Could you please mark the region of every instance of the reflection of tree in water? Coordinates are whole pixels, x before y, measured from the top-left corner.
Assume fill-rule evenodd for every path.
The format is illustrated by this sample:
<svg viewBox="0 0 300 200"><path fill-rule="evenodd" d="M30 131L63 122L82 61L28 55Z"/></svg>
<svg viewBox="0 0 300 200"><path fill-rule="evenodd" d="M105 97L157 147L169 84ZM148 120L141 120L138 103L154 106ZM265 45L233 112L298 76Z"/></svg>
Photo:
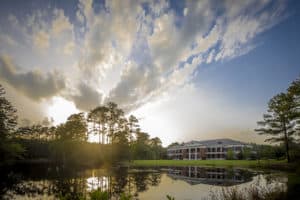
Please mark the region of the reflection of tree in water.
<svg viewBox="0 0 300 200"><path fill-rule="evenodd" d="M121 168L123 169L118 169L113 171L113 176L109 179L111 180L109 184L110 186L111 194L115 196L115 195L119 196L120 194L125 192L126 186L128 182L127 178L128 174L127 168Z"/></svg>
<svg viewBox="0 0 300 200"><path fill-rule="evenodd" d="M49 181L45 179L44 180L38 179L34 176L30 179L29 178L24 176L26 173L21 172L12 167L11 169L5 169L1 168L0 171L0 198L3 199L12 199L14 195L26 196L30 198L35 197L46 194L52 194L52 187L50 187ZM23 170L29 174L31 174L31 172L27 170L24 166ZM39 171L39 170L35 171L38 175Z"/></svg>
<svg viewBox="0 0 300 200"><path fill-rule="evenodd" d="M158 186L161 181L161 173L151 173L149 177L150 184L153 186Z"/></svg>
<svg viewBox="0 0 300 200"><path fill-rule="evenodd" d="M8 196L17 195L26 196L30 198L32 198L42 196L46 194L50 196L53 194L53 189L50 184L49 181L45 180L41 180L43 181L24 181L15 185L12 193L10 192L7 193Z"/></svg>
<svg viewBox="0 0 300 200"><path fill-rule="evenodd" d="M119 169L114 171L112 176L110 180L111 180L110 184L111 194L115 196L118 196L123 193L127 194L131 194L133 196L137 197L139 192L141 192L147 190L149 185L156 186L160 183L161 179L161 174L158 172L154 173L150 172L146 172L128 173L128 169L124 168L125 169Z"/></svg>
<svg viewBox="0 0 300 200"><path fill-rule="evenodd" d="M1 180L0 185L0 198L11 199L18 195L31 198L33 197L42 198L46 196L50 197L51 196L58 198L71 199L79 199L83 197L86 197L91 190L99 189L102 191L107 191L110 197L117 197L124 193L129 194L137 198L139 193L148 189L149 185L154 186L160 185L161 177L160 172L150 172L140 171L136 173L128 173L128 169L124 168L119 168L109 172L105 171L91 170L82 171L74 169L65 169L54 167L42 169L36 168L34 170L28 171L27 169L17 172L1 171L0 176Z"/></svg>
<svg viewBox="0 0 300 200"><path fill-rule="evenodd" d="M74 171L67 170L62 170L58 168L53 169L49 168L41 168L34 165L34 171L26 166L20 172L19 169L14 169L14 172L9 172L2 170L0 176L1 180L0 191L0 198L7 199L11 199L15 196L22 196L31 198L35 197L42 198L45 196L53 196L57 197L68 196L73 197L69 199L79 199L79 197L85 195L86 187L86 179L83 177L75 176Z"/></svg>
<svg viewBox="0 0 300 200"><path fill-rule="evenodd" d="M134 173L133 176L134 183L136 188L137 192L141 192L146 190L148 189L147 184L148 186L147 181L149 174L147 173L142 172L138 173Z"/></svg>
<svg viewBox="0 0 300 200"><path fill-rule="evenodd" d="M68 198L76 200L76 199L80 199L82 197L86 195L86 178L82 177L75 177L77 178L73 178L69 179L63 178L56 180L55 180L52 182L54 190L55 196L58 197L64 197L68 199Z"/></svg>
<svg viewBox="0 0 300 200"><path fill-rule="evenodd" d="M14 190L15 185L21 182L21 175L19 174L15 174L11 172L7 171L3 169L1 169L0 172L0 197L1 197L9 192L9 191Z"/></svg>
<svg viewBox="0 0 300 200"><path fill-rule="evenodd" d="M147 190L149 185L156 186L160 183L161 179L161 173L157 172L153 173L154 172L141 172L137 173L134 173L132 174L134 183L136 188L138 192L141 192Z"/></svg>

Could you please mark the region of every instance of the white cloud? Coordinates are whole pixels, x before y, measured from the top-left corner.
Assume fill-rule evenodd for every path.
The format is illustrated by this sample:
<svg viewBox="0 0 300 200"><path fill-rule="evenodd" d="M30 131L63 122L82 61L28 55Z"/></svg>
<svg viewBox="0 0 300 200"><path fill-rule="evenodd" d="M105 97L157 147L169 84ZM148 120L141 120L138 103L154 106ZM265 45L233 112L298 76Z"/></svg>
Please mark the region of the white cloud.
<svg viewBox="0 0 300 200"><path fill-rule="evenodd" d="M38 101L44 98L50 97L57 94L65 88L65 84L64 79L58 72L46 73L45 74L38 70L34 70L26 72L21 71L15 66L10 57L6 56L2 56L0 59L0 79L4 81L11 86L28 97L36 101Z"/></svg>
<svg viewBox="0 0 300 200"><path fill-rule="evenodd" d="M89 103L95 105L100 100L108 101L113 100L128 109L138 108L148 102L153 101L176 90L184 87L188 84L192 85L191 81L196 70L202 63L212 63L229 59L248 53L256 47L255 38L261 33L272 27L280 21L284 15L285 2L279 0L275 1L265 0L242 1L226 0L217 3L211 0L197 1L185 1L183 7L174 9L171 1L160 1L156 2L138 1L127 2L123 1L107 1L96 10L94 6L98 3L91 0L80 0L72 18L63 10L58 8L32 11L21 19L12 14L7 17L12 29L20 35L11 35L9 40L5 31L0 29L0 40L9 43L24 41L24 46L21 50L16 48L8 52L14 56L17 64L21 61L22 66L48 71L54 66L67 73L67 84L64 93L65 97L74 101L78 108L86 109ZM82 97L86 94L92 95L94 99L89 102ZM6 52L5 46L1 46L0 52ZM19 71L10 74L20 75ZM69 92L74 89L76 94ZM80 30L78 34L75 30ZM78 78L86 80L82 81Z"/></svg>
<svg viewBox="0 0 300 200"><path fill-rule="evenodd" d="M63 53L66 55L72 55L73 52L75 48L75 43L71 41L67 43L66 44L63 49Z"/></svg>
<svg viewBox="0 0 300 200"><path fill-rule="evenodd" d="M65 31L72 31L73 28L71 23L70 23L68 18L64 15L64 11L62 10L55 9L54 12L54 16L55 14L54 20L52 22L52 31L54 36L58 36L60 34Z"/></svg>
<svg viewBox="0 0 300 200"><path fill-rule="evenodd" d="M44 31L40 31L36 33L33 36L33 41L36 47L41 48L39 49L44 49L49 47L49 42L50 36Z"/></svg>

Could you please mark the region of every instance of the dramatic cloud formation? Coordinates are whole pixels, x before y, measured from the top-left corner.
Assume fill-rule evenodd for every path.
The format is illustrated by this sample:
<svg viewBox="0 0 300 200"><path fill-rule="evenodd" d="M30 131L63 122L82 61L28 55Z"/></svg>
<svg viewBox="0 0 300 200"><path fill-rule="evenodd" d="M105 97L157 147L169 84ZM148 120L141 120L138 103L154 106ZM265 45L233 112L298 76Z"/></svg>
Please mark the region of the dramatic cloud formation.
<svg viewBox="0 0 300 200"><path fill-rule="evenodd" d="M3 55L0 59L0 78L22 93L31 98L35 100L39 100L43 98L47 98L57 94L65 88L64 78L56 72L51 73L43 74L39 71L19 72L16 67L12 62L10 58Z"/></svg>
<svg viewBox="0 0 300 200"><path fill-rule="evenodd" d="M80 2L79 20L84 17L87 26L85 32L84 42L86 50L80 65L87 75L98 74L94 81L101 83L105 76L110 76L110 70L117 69L122 72L116 75L114 86L106 99L115 101L125 108L135 108L140 106L152 97L159 96L170 88L165 86L168 82L177 83L177 87L189 80L197 67L203 61L209 63L220 60L229 59L246 53L256 46L252 41L255 36L278 22L283 14L284 6L283 2L257 1L238 3L230 1L219 2L209 1L187 1L185 6L179 12L173 9L170 2L164 1L153 3L140 4L136 3L129 4L112 1L104 5L105 9L101 10L97 13L92 9L90 1ZM192 59L196 56L201 57L197 63ZM193 62L193 69L187 69L191 62ZM182 70L186 72L181 74Z"/></svg>
<svg viewBox="0 0 300 200"><path fill-rule="evenodd" d="M257 0L245 1L231 0L217 1L213 0L191 1L134 1L130 2L117 0L107 1L80 0L74 4L57 7L50 4L41 8L27 10L22 13L7 13L5 19L1 21L0 36L0 80L5 82L11 87L37 102L47 103L56 96L73 102L79 110L87 111L100 104L109 101L114 101L127 111L131 112L142 107L146 104L174 97L174 91L180 91L188 86L192 86L198 69L201 65L227 61L236 57L243 55L256 48L260 43L256 41L257 36L277 24L286 17L286 2L281 0ZM196 99L201 97L195 95Z"/></svg>
<svg viewBox="0 0 300 200"><path fill-rule="evenodd" d="M79 94L75 95L71 95L68 97L66 98L70 98L74 102L78 109L86 111L92 110L94 108L98 106L102 103L102 97L99 92L98 92L84 83L81 83L79 86Z"/></svg>

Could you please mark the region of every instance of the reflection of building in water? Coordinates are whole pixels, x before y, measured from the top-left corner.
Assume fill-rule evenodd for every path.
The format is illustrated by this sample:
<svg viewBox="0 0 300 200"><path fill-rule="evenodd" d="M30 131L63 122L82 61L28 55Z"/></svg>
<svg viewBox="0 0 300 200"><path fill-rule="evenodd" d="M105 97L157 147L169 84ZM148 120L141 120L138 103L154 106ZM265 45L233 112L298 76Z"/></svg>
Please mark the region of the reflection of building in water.
<svg viewBox="0 0 300 200"><path fill-rule="evenodd" d="M180 167L172 168L168 170L168 174L171 178L176 179L184 180L190 184L199 184L201 183L205 184L220 185L233 185L243 183L251 180L251 176L250 172L246 173L246 171L241 170L237 169L215 168L211 168L195 167L189 166L191 167Z"/></svg>
<svg viewBox="0 0 300 200"><path fill-rule="evenodd" d="M167 151L168 155L168 157L172 159L183 160L195 160L216 159L225 159L229 150L232 150L233 156L235 156L240 152L246 147L251 147L251 145L229 139L214 139L216 140L197 141L193 141L170 147Z"/></svg>

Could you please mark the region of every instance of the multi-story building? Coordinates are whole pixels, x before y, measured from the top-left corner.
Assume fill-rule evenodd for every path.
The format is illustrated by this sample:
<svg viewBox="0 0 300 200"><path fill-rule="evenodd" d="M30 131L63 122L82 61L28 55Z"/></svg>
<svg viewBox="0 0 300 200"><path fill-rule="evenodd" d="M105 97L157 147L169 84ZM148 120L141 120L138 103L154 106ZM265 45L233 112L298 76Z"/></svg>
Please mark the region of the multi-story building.
<svg viewBox="0 0 300 200"><path fill-rule="evenodd" d="M194 141L193 141L174 146L168 148L167 153L169 158L173 159L182 160L195 160L216 159L226 159L228 152L231 151L234 157L246 147L250 147L252 146L242 142L229 139L214 139L216 140Z"/></svg>

